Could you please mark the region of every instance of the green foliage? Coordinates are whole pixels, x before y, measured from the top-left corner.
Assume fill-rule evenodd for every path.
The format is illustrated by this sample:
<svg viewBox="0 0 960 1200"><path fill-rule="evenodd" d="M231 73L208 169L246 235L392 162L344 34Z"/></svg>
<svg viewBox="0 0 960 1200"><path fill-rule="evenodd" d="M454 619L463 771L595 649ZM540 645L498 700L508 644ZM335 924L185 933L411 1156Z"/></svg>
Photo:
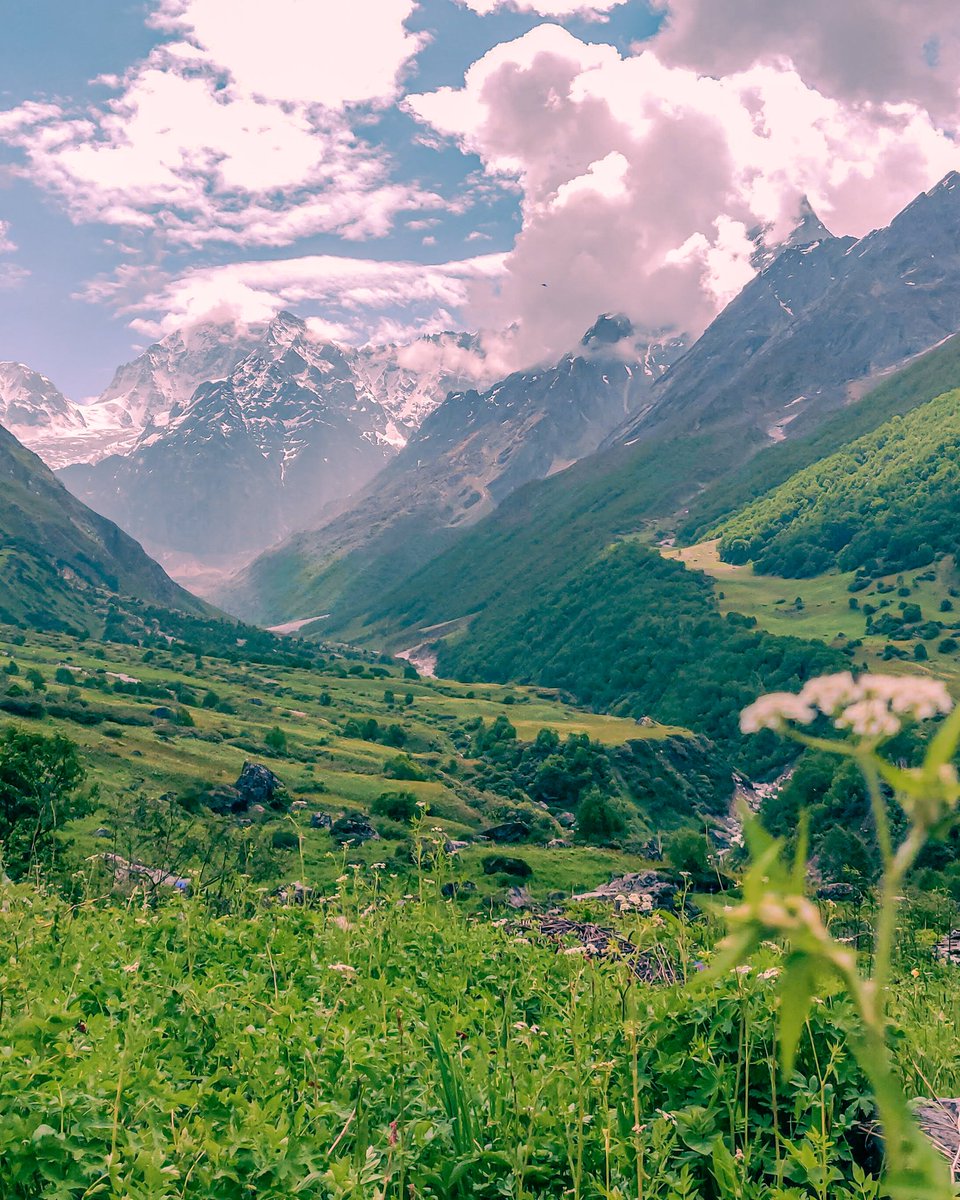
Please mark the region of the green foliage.
<svg viewBox="0 0 960 1200"><path fill-rule="evenodd" d="M717 871L711 863L711 850L709 840L703 833L690 829L683 829L672 834L666 846L667 858L676 871L689 875L691 886L698 889L717 884Z"/></svg>
<svg viewBox="0 0 960 1200"><path fill-rule="evenodd" d="M960 513L960 391L952 391L901 417L897 417L824 460L803 471L719 526L721 556L731 562L752 561L757 572L794 578L815 575L836 567L843 571L863 568L876 575L926 565L937 555L957 551L956 527Z"/></svg>
<svg viewBox="0 0 960 1200"><path fill-rule="evenodd" d="M599 845L613 845L626 833L627 823L622 808L594 786L586 792L579 805L577 823L577 831L579 838L588 843Z"/></svg>
<svg viewBox="0 0 960 1200"><path fill-rule="evenodd" d="M771 739L744 740L738 730L739 711L752 696L751 679L764 679L764 687L783 689L841 663L841 655L823 645L773 636L753 628L745 618L719 616L710 580L636 543L620 543L582 570L573 589L567 583L543 587L533 604L505 619L501 609L480 613L471 625L469 637L449 643L440 653L444 670L465 679L522 679L569 691L589 706L639 718L646 716L695 729L719 744L722 752L749 771L762 771L783 760L783 750Z"/></svg>
<svg viewBox="0 0 960 1200"><path fill-rule="evenodd" d="M417 798L414 793L405 791L382 792L371 804L371 811L374 815L386 817L391 820L401 824L409 824L418 813Z"/></svg>
<svg viewBox="0 0 960 1200"><path fill-rule="evenodd" d="M775 1041L774 981L727 973L708 992L636 984L626 963L557 953L554 945L464 917L456 903L399 899L383 876L364 870L330 894L324 906L262 904L241 895L236 913L183 897L144 905L88 902L76 907L25 888L5 891L0 912L0 1045L9 1048L0 1077L0 1172L5 1200L78 1200L83 1194L179 1200L288 1200L295 1196L356 1200L374 1197L637 1197L647 1200L755 1200L770 1195L866 1200L873 1182L854 1162L857 1124L870 1114L863 1077L840 1040L844 1008L829 996L810 1013L792 1074L779 1079L767 1059ZM633 934L667 963L707 952L699 931L686 925L634 919ZM956 1045L951 1026L943 1026L947 1054Z"/></svg>
<svg viewBox="0 0 960 1200"><path fill-rule="evenodd" d="M50 737L10 727L0 735L0 855L3 867L13 879L22 878L32 869L49 863L55 850L55 835L68 821L84 812L87 806L79 792L85 773L74 744L60 735Z"/></svg>
<svg viewBox="0 0 960 1200"><path fill-rule="evenodd" d="M273 726L264 736L264 743L271 752L277 755L284 755L287 751L287 737L284 731L277 726Z"/></svg>

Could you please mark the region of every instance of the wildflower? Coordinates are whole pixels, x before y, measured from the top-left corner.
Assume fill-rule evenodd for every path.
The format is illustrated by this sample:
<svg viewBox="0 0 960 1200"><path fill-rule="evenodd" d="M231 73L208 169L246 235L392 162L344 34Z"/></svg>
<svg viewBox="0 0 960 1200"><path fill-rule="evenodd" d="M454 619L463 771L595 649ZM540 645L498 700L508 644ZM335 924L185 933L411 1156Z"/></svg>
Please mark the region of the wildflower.
<svg viewBox="0 0 960 1200"><path fill-rule="evenodd" d="M338 963L328 964L328 969L342 973L351 974L356 974L356 969L348 964Z"/></svg>
<svg viewBox="0 0 960 1200"><path fill-rule="evenodd" d="M758 979L765 981L777 978L781 973L780 968L773 967L765 970L758 975Z"/></svg>
<svg viewBox="0 0 960 1200"><path fill-rule="evenodd" d="M138 970L141 962L137 960L132 963L128 965L123 965L122 970L126 973L132 973Z"/></svg>
<svg viewBox="0 0 960 1200"><path fill-rule="evenodd" d="M779 730L788 721L806 724L812 721L816 714L814 708L795 694L784 692L766 694L742 711L740 722L741 731L745 733L755 733L765 729Z"/></svg>
<svg viewBox="0 0 960 1200"><path fill-rule="evenodd" d="M861 693L859 686L849 671L836 674L821 676L809 681L799 693L801 701L826 714L833 714L860 697Z"/></svg>
<svg viewBox="0 0 960 1200"><path fill-rule="evenodd" d="M894 736L901 728L900 718L890 711L883 699L875 698L861 700L847 707L834 721L837 728L847 728L861 737L873 738Z"/></svg>
<svg viewBox="0 0 960 1200"><path fill-rule="evenodd" d="M371 868L376 871L386 870L386 863L379 862L371 864Z"/></svg>
<svg viewBox="0 0 960 1200"><path fill-rule="evenodd" d="M581 955L586 954L586 947L582 946L576 946L574 947L566 947L562 949L561 953L567 955Z"/></svg>
<svg viewBox="0 0 960 1200"><path fill-rule="evenodd" d="M733 969L733 973L734 973L740 976L745 976L751 973L752 967L748 964L741 964Z"/></svg>
<svg viewBox="0 0 960 1200"><path fill-rule="evenodd" d="M346 917L341 914L337 914L332 919L333 923L339 928L344 931L347 931L353 928L353 927Z"/></svg>
<svg viewBox="0 0 960 1200"><path fill-rule="evenodd" d="M920 972L918 968L912 968L911 974L913 978L919 978Z"/></svg>

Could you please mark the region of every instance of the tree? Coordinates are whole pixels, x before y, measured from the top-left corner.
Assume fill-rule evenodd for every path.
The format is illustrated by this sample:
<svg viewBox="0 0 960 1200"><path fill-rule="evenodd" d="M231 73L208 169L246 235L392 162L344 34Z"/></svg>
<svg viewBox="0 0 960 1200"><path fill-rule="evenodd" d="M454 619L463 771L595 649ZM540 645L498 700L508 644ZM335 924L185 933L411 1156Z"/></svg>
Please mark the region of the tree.
<svg viewBox="0 0 960 1200"><path fill-rule="evenodd" d="M703 834L691 829L678 830L670 839L667 848L668 859L676 871L688 873L694 886L702 887L709 883L716 883L716 873L710 866L710 847L707 837Z"/></svg>
<svg viewBox="0 0 960 1200"><path fill-rule="evenodd" d="M31 668L26 671L25 678L30 683L34 692L45 691L46 685L43 676L37 668Z"/></svg>
<svg viewBox="0 0 960 1200"><path fill-rule="evenodd" d="M582 840L596 844L608 845L620 838L626 830L626 824L622 812L598 788L593 787L586 792L580 803L577 816L577 831Z"/></svg>
<svg viewBox="0 0 960 1200"><path fill-rule="evenodd" d="M86 801L79 791L86 775L74 743L61 735L49 737L11 727L0 736L0 843L4 868L13 879L23 878L34 865L51 862L55 846L55 835L66 822L86 811Z"/></svg>
<svg viewBox="0 0 960 1200"><path fill-rule="evenodd" d="M413 793L404 791L382 793L371 804L371 814L378 816L382 816L401 824L409 824L417 813L417 797Z"/></svg>

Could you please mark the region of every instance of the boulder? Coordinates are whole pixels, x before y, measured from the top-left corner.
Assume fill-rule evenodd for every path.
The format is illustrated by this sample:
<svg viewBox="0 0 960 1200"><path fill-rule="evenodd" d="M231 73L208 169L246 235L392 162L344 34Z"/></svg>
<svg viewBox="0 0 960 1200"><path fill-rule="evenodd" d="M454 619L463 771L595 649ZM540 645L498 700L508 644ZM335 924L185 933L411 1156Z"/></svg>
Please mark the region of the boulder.
<svg viewBox="0 0 960 1200"><path fill-rule="evenodd" d="M215 813L219 815L235 814L244 811L247 807L236 788L228 785L218 785L205 792L202 797L203 802Z"/></svg>
<svg viewBox="0 0 960 1200"><path fill-rule="evenodd" d="M530 827L521 821L509 821L479 833L479 837L501 844L508 844L521 842L528 838L530 833Z"/></svg>
<svg viewBox="0 0 960 1200"><path fill-rule="evenodd" d="M360 814L346 814L330 825L330 833L333 839L341 845L348 844L357 845L379 837L378 833L368 819Z"/></svg>
<svg viewBox="0 0 960 1200"><path fill-rule="evenodd" d="M99 839L108 839L112 837L112 831L105 827L100 827L95 832L94 836Z"/></svg>
<svg viewBox="0 0 960 1200"><path fill-rule="evenodd" d="M533 870L525 860L502 855L486 855L482 861L482 869L485 875L504 874L519 878L528 878L533 875Z"/></svg>
<svg viewBox="0 0 960 1200"><path fill-rule="evenodd" d="M234 786L238 793L243 809L257 804L276 809L282 808L282 795L285 789L283 783L275 774L262 764L246 761Z"/></svg>
<svg viewBox="0 0 960 1200"><path fill-rule="evenodd" d="M171 708L164 706L158 706L150 711L150 716L159 720L176 721L176 712Z"/></svg>
<svg viewBox="0 0 960 1200"><path fill-rule="evenodd" d="M624 875L594 889L574 896L573 900L603 900L615 904L619 907L629 907L647 911L658 909L673 911L678 890L676 884L655 870Z"/></svg>
<svg viewBox="0 0 960 1200"><path fill-rule="evenodd" d="M446 899L456 898L477 892L477 884L471 880L464 880L462 881L449 881L443 884L441 888L441 895Z"/></svg>
<svg viewBox="0 0 960 1200"><path fill-rule="evenodd" d="M310 820L310 826L313 828L330 829L332 825L332 818L328 813L321 811L316 811L312 813Z"/></svg>
<svg viewBox="0 0 960 1200"><path fill-rule="evenodd" d="M576 824L576 817L574 813L567 811L557 814L556 819L558 823L565 828L573 828Z"/></svg>

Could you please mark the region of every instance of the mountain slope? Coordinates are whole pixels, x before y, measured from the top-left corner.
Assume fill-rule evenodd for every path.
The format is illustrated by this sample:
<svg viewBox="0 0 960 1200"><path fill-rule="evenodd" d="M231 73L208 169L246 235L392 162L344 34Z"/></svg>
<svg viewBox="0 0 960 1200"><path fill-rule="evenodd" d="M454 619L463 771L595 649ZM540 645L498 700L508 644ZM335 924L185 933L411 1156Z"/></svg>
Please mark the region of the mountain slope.
<svg viewBox="0 0 960 1200"><path fill-rule="evenodd" d="M0 619L39 628L92 629L98 623L97 608L102 606L105 594L130 596L158 606L200 615L210 613L208 607L174 583L140 546L112 523L90 511L67 492L42 462L4 429L0 428Z"/></svg>
<svg viewBox="0 0 960 1200"><path fill-rule="evenodd" d="M745 288L663 380L649 413L642 414L614 436L620 443L687 429L749 427L776 440L812 427L848 399L850 384L904 361L960 330L960 174L953 172L927 193L921 194L888 225L860 240L831 238L785 251Z"/></svg>
<svg viewBox="0 0 960 1200"><path fill-rule="evenodd" d="M638 336L625 319L604 316L586 333L580 349L550 368L516 373L483 393L475 390L451 394L424 422L402 452L340 514L261 557L216 597L228 610L274 622L324 613L347 617L454 541L458 531L482 518L514 490L530 480L546 477L594 451L611 429L647 401L652 386L680 350L681 342Z"/></svg>
<svg viewBox="0 0 960 1200"><path fill-rule="evenodd" d="M854 440L842 450L794 475L791 479L722 523L718 530L721 558L732 563L754 562L755 572L801 579L837 568L844 571L863 568L876 575L928 565L936 554L957 554L960 544L960 390L955 390L884 424L869 435Z"/></svg>
<svg viewBox="0 0 960 1200"><path fill-rule="evenodd" d="M282 312L251 342L225 378L203 382L186 402L177 402L142 433L128 453L112 455L96 463L70 466L62 472L63 481L87 504L125 526L164 561L188 555L208 563L251 556L293 531L316 523L323 508L363 486L401 448L422 417L443 398L439 390L463 380L446 366L445 358L470 358L473 346L463 335L441 335L419 341L420 370L403 367L403 347L375 347L358 351L314 338L304 320Z"/></svg>
<svg viewBox="0 0 960 1200"><path fill-rule="evenodd" d="M88 428L81 408L67 400L49 379L19 362L0 362L0 423L20 441L47 455L52 465L56 466L69 459L74 445L83 443L88 434Z"/></svg>

